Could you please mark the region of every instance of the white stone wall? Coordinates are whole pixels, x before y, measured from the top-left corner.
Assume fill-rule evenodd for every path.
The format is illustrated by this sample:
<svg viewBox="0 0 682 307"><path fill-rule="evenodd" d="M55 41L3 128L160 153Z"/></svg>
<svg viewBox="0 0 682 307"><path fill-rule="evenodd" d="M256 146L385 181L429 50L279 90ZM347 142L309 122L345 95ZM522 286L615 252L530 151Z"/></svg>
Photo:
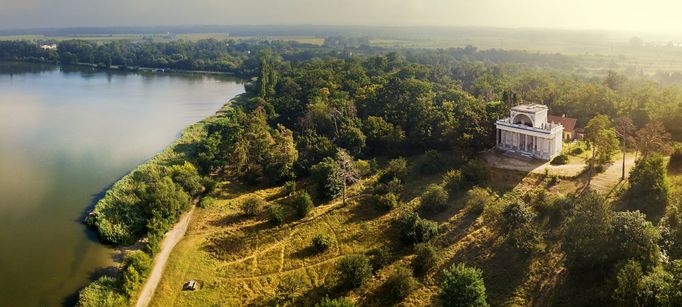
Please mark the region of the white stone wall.
<svg viewBox="0 0 682 307"><path fill-rule="evenodd" d="M560 130L558 133L547 135L541 135L538 133L528 132L530 133L523 133L523 131L513 131L505 130L506 127L498 127L498 131L499 135L497 147L504 150L512 152L516 152L527 155L531 155L537 158L548 160L561 153L562 147L562 134ZM521 146L524 135L526 136L525 142L527 146L523 148Z"/></svg>

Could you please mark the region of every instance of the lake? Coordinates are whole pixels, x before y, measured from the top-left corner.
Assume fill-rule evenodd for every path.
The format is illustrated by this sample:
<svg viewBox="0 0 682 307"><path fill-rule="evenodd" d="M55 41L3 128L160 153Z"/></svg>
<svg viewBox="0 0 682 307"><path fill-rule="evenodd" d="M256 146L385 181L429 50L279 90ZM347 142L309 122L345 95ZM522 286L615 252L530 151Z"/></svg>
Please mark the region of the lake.
<svg viewBox="0 0 682 307"><path fill-rule="evenodd" d="M104 269L113 265L115 249L100 244L94 233L86 229L81 220L84 214L111 184L141 163L150 158L175 140L183 128L212 114L231 98L245 90L238 80L223 76L208 75L108 72L85 68L61 68L51 65L0 63L0 301L2 306L57 306L74 304L76 292Z"/></svg>

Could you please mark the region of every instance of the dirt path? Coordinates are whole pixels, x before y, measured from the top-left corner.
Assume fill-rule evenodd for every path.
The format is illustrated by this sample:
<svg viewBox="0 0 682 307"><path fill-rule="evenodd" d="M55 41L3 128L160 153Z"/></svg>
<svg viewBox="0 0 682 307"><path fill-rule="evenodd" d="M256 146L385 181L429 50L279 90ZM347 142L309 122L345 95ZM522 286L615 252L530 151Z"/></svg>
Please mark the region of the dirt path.
<svg viewBox="0 0 682 307"><path fill-rule="evenodd" d="M591 183L592 188L608 196L611 192L615 186L621 183L622 169L622 164L623 160L621 157L612 164L603 172L594 176ZM625 171L626 179L629 175L630 170L634 165L635 161L635 157L632 153L627 153L625 159Z"/></svg>
<svg viewBox="0 0 682 307"><path fill-rule="evenodd" d="M154 260L153 268L142 289L135 305L137 307L144 307L148 306L161 279L167 261L172 250L175 246L184 236L188 228L189 223L195 207L193 206L189 212L182 216L177 224L165 236L161 244L161 248Z"/></svg>

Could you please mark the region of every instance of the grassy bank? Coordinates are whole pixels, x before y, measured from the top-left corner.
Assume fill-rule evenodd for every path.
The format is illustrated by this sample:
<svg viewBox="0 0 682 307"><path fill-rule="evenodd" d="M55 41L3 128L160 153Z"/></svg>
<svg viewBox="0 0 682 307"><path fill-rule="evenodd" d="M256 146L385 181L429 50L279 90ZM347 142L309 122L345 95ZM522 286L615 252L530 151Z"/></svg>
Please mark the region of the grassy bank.
<svg viewBox="0 0 682 307"><path fill-rule="evenodd" d="M164 235L192 205L192 200L196 200L212 189L212 180L201 175L193 164L195 143L205 136L205 125L219 115L213 115L184 129L181 134L180 138L149 160L139 166L116 182L96 204L86 220L86 224L95 230L102 241L116 245L129 245L140 242L143 249L127 253L116 276L104 276L94 281L80 292L78 306L112 306L127 305L136 295L151 269L152 259L159 249L159 245ZM229 101L216 114L224 112L233 101Z"/></svg>

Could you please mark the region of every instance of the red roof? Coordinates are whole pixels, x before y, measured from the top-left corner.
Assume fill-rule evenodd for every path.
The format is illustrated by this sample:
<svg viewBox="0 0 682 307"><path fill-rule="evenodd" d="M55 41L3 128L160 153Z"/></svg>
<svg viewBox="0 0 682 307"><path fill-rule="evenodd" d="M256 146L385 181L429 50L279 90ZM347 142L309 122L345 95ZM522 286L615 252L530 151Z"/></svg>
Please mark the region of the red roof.
<svg viewBox="0 0 682 307"><path fill-rule="evenodd" d="M564 131L569 132L573 132L575 128L576 122L576 120L577 119L563 116L548 115L547 118L547 122L557 123L561 124L564 128Z"/></svg>

